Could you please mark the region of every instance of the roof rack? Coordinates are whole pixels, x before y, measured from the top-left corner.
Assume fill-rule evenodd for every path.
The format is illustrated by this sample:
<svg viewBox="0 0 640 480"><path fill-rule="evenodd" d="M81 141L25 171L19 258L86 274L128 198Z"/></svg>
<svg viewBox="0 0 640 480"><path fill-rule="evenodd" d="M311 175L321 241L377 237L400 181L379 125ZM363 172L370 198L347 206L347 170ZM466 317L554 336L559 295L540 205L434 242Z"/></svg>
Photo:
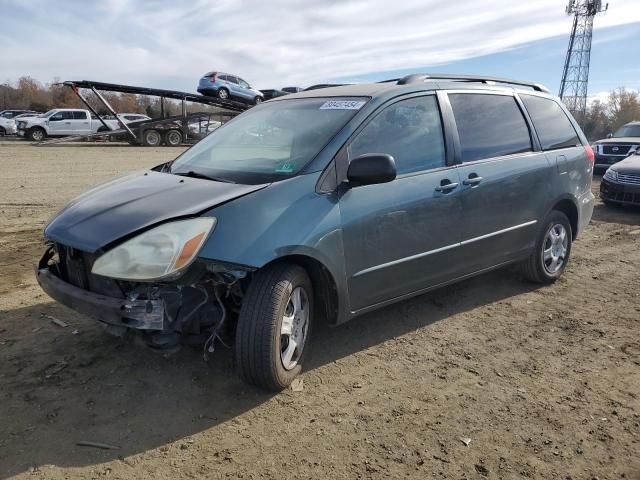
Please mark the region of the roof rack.
<svg viewBox="0 0 640 480"><path fill-rule="evenodd" d="M471 75L441 74L410 74L398 80L396 84L401 85L423 82L426 80L448 80L470 82L476 82L488 84L494 84L498 83L530 87L531 88L536 91L548 93L550 92L547 87L541 84L498 77Z"/></svg>

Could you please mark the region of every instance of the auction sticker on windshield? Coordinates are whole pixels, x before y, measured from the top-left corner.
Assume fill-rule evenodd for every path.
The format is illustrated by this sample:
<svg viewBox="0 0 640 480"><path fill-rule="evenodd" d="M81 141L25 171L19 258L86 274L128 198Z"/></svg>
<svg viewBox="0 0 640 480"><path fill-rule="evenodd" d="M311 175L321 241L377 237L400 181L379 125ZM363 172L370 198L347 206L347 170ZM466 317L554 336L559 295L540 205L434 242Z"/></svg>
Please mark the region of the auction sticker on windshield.
<svg viewBox="0 0 640 480"><path fill-rule="evenodd" d="M328 101L321 105L320 109L327 109L350 110L359 110L367 101L361 101L339 100L332 100Z"/></svg>

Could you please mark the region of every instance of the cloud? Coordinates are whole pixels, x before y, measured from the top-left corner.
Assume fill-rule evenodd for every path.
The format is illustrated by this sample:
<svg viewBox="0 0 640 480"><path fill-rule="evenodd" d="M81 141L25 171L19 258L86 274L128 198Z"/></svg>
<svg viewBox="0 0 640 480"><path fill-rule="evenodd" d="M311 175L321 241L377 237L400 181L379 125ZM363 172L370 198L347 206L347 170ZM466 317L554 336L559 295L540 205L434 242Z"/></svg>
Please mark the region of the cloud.
<svg viewBox="0 0 640 480"><path fill-rule="evenodd" d="M0 74L10 80L26 74L42 80L85 78L113 82L193 90L199 77L209 70L231 71L240 75L259 88L301 85L376 72L435 65L505 50L540 39L568 34L571 23L558 0L515 1L511 0L491 0L481 4L476 0L445 2L440 0L366 1L308 0L304 2L281 0L262 1L202 0L175 2L167 0L104 0L100 2L40 0L0 0L0 42L3 46L0 58ZM635 0L612 0L610 10L596 19L597 28L640 21L640 11Z"/></svg>

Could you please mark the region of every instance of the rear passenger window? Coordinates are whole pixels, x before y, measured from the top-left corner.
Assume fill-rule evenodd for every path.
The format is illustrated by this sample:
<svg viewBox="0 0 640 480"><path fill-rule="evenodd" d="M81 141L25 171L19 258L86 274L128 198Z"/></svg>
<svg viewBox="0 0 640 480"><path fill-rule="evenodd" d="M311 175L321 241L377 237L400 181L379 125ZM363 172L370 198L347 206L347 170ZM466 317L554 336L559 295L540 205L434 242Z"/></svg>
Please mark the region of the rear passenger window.
<svg viewBox="0 0 640 480"><path fill-rule="evenodd" d="M400 101L386 108L374 117L355 138L348 147L349 160L367 153L385 153L391 155L395 160L398 174L409 173L445 166L445 149L441 119L436 97L432 96L418 97Z"/></svg>
<svg viewBox="0 0 640 480"><path fill-rule="evenodd" d="M582 144L573 126L565 113L561 108L554 100L546 98L531 95L521 94L520 96L531 118L539 138L543 150L557 149L578 146Z"/></svg>
<svg viewBox="0 0 640 480"><path fill-rule="evenodd" d="M74 111L73 114L74 119L79 120L86 120L87 118L87 114L86 112L78 111Z"/></svg>
<svg viewBox="0 0 640 480"><path fill-rule="evenodd" d="M453 110L458 131L461 148L462 162L468 162L483 159L531 151L532 147L530 133L522 113L514 97L502 95L460 93L462 94L449 94L450 102Z"/></svg>

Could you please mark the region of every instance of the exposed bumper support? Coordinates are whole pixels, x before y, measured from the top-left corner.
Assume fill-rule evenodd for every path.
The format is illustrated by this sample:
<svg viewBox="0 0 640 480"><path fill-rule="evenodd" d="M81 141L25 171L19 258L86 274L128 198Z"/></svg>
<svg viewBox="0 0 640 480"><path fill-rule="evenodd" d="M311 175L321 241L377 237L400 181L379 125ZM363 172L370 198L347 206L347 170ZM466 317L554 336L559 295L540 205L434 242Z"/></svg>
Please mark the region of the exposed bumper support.
<svg viewBox="0 0 640 480"><path fill-rule="evenodd" d="M48 267L36 267L36 277L42 289L52 298L70 308L107 324L143 330L164 330L164 305L162 300L140 300L120 299L97 294L84 290L64 281L51 272Z"/></svg>

